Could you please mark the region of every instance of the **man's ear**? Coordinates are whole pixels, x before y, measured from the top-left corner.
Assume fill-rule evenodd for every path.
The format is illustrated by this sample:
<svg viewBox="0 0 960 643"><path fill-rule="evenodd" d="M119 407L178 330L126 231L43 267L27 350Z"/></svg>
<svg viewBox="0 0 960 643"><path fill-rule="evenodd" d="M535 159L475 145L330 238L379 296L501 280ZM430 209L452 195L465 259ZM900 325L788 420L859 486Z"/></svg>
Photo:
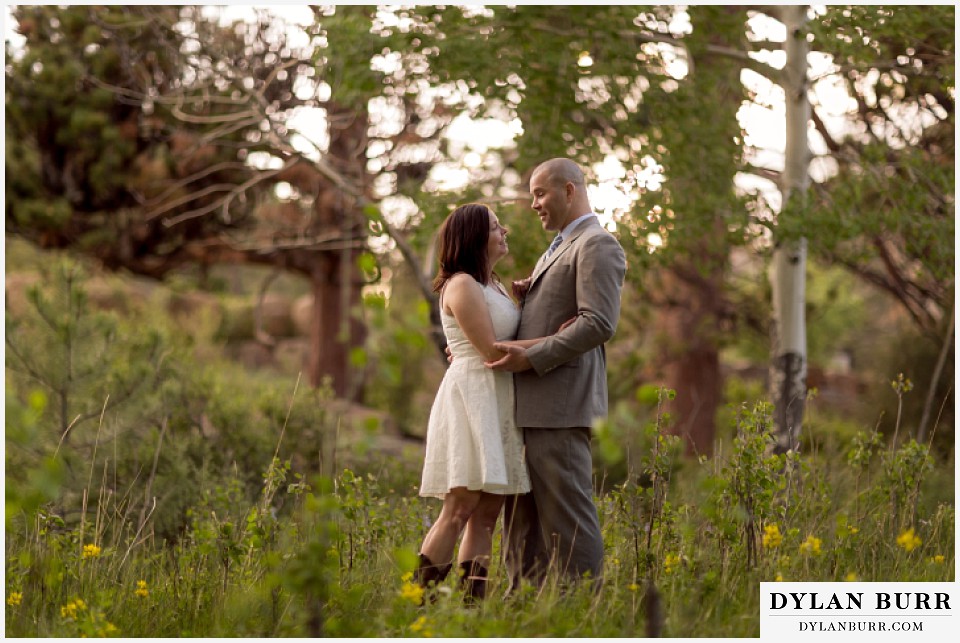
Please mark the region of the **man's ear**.
<svg viewBox="0 0 960 643"><path fill-rule="evenodd" d="M576 193L576 189L575 185L571 182L566 182L564 188L565 186L565 191L566 197L568 202L572 202L574 198Z"/></svg>

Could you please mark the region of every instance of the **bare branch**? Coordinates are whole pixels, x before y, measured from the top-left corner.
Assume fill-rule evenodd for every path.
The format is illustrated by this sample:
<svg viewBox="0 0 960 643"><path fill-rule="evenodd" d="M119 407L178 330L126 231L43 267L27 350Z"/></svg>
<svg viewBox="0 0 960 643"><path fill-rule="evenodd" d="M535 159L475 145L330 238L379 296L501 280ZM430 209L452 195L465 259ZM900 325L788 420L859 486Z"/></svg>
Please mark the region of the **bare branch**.
<svg viewBox="0 0 960 643"><path fill-rule="evenodd" d="M826 143L829 150L833 153L837 153L841 151L841 146L832 136L827 129L825 124L818 114L815 106L811 102L811 117L817 131L822 137Z"/></svg>
<svg viewBox="0 0 960 643"><path fill-rule="evenodd" d="M838 75L846 75L853 70L865 74L872 71L894 71L906 76L914 76L918 77L927 76L934 77L935 74L910 66L905 66L893 61L872 61L867 63L838 65L834 68L826 71L810 79L811 82L816 82L820 80Z"/></svg>
<svg viewBox="0 0 960 643"><path fill-rule="evenodd" d="M235 99L228 96L207 94L202 96L190 96L181 91L174 97L159 95L153 95L108 83L90 74L85 74L83 78L98 87L109 91L117 95L132 99L138 104L148 101L163 105L203 104L207 103L239 106L246 105L248 101Z"/></svg>
<svg viewBox="0 0 960 643"><path fill-rule="evenodd" d="M263 121L263 116L256 114L248 120L241 120L234 123L226 124L209 132L202 137L198 145L206 144L220 138L226 137L235 132L257 124Z"/></svg>
<svg viewBox="0 0 960 643"><path fill-rule="evenodd" d="M163 202L170 195L193 182L197 181L213 173L225 170L248 170L249 166L240 162L221 162L203 169L179 180L169 185L165 191L144 204L145 207L152 207ZM151 213L147 215L147 219L153 218ZM158 211L159 214L167 210Z"/></svg>
<svg viewBox="0 0 960 643"><path fill-rule="evenodd" d="M747 52L728 47L713 45L707 45L707 53L725 57L742 63L744 67L760 75L775 84L782 86L784 83L782 71L749 56Z"/></svg>
<svg viewBox="0 0 960 643"><path fill-rule="evenodd" d="M258 117L258 113L252 110L222 114L214 116L197 116L185 113L182 108L185 101L179 99L172 109L172 113L177 119L187 123L198 124L215 124L227 122L234 122L243 119L248 119ZM183 99L183 94L179 94L179 98Z"/></svg>
<svg viewBox="0 0 960 643"><path fill-rule="evenodd" d="M204 187L202 190L190 193L174 201L165 204L158 209L152 210L145 215L146 221L150 221L169 211L186 204L213 193L231 190L235 188L235 184L223 183L219 183Z"/></svg>
<svg viewBox="0 0 960 643"><path fill-rule="evenodd" d="M272 239L268 242L250 240L246 241L229 241L230 247L239 251L261 254L265 254L277 251L294 250L329 250L360 249L366 247L367 237L358 235L346 235L338 231L300 238L288 239Z"/></svg>
<svg viewBox="0 0 960 643"><path fill-rule="evenodd" d="M742 173L756 176L773 182L777 185L779 185L782 177L782 172L779 171L761 167L751 167L748 169L744 169L740 170Z"/></svg>
<svg viewBox="0 0 960 643"><path fill-rule="evenodd" d="M406 240L382 215L379 220L390 237L393 238L404 259L411 269L417 280L417 285L426 301L436 304L438 297L433 291L432 283L427 276L417 255Z"/></svg>
<svg viewBox="0 0 960 643"><path fill-rule="evenodd" d="M236 197L251 187L287 169L296 163L299 159L290 159L280 168L264 171L258 173L240 185L234 186L228 186L229 192L225 197L217 202L201 208L189 211L172 218L164 220L164 227L172 227L184 221L200 217L210 213L219 208L223 209L225 216L229 216L229 206ZM208 190L202 190L201 192L188 195L185 199L189 202ZM209 187L223 189L223 184ZM167 207L157 212L169 211L172 207ZM156 218L156 211L149 218Z"/></svg>
<svg viewBox="0 0 960 643"><path fill-rule="evenodd" d="M277 78L280 72L299 65L305 62L310 62L298 58L294 58L282 64L275 67L264 81L263 86L257 94L261 100L264 100L264 94L266 90Z"/></svg>

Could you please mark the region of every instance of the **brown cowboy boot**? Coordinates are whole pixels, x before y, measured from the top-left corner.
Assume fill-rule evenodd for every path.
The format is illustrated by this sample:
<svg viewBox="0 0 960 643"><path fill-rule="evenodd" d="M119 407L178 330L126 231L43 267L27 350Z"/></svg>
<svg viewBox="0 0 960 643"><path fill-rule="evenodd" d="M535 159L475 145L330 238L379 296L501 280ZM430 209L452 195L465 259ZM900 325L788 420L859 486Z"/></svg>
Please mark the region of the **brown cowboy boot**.
<svg viewBox="0 0 960 643"><path fill-rule="evenodd" d="M419 553L419 565L413 576L413 580L426 590L439 585L447 576L451 570L453 565L452 563L445 565L435 565L425 554ZM430 599L432 603L435 599L435 596L431 594ZM421 600L421 606L425 602Z"/></svg>
<svg viewBox="0 0 960 643"><path fill-rule="evenodd" d="M488 573L488 569L475 560L465 561L460 563L460 585L461 589L465 590L464 602L470 604L479 602L485 598L487 585Z"/></svg>

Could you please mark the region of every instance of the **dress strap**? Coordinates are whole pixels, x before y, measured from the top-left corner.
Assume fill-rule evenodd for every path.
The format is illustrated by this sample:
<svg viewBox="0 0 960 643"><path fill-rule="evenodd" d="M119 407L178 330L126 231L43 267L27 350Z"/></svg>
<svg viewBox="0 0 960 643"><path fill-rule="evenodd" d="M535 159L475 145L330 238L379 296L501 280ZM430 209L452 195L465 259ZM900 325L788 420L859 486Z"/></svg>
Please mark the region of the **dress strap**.
<svg viewBox="0 0 960 643"><path fill-rule="evenodd" d="M514 303L512 298L509 293L501 282L497 281L492 281L497 291L506 298L512 303Z"/></svg>

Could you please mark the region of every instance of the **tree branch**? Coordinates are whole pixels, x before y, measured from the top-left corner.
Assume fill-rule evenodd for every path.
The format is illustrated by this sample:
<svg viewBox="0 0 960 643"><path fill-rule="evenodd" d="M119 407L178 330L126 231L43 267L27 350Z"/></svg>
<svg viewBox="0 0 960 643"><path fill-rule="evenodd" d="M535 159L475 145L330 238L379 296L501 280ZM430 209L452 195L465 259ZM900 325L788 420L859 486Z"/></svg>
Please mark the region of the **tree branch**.
<svg viewBox="0 0 960 643"><path fill-rule="evenodd" d="M774 182L778 186L782 177L782 172L767 168L750 166L749 169L741 169L740 172L751 175Z"/></svg>
<svg viewBox="0 0 960 643"><path fill-rule="evenodd" d="M272 239L267 243L255 241L241 241L223 240L232 248L242 252L250 252L260 254L266 254L274 251L293 250L299 249L304 250L336 250L365 247L367 236L345 235L340 231L292 239Z"/></svg>
<svg viewBox="0 0 960 643"><path fill-rule="evenodd" d="M260 116L257 112L251 109L246 111L227 113L214 116L197 116L188 114L182 110L184 102L182 99L184 95L182 93L177 95L179 99L174 105L171 111L175 118L181 121L193 124L211 124L230 123L245 119L251 119Z"/></svg>
<svg viewBox="0 0 960 643"><path fill-rule="evenodd" d="M946 330L946 336L943 341L931 379L926 397L920 422L917 431L917 438L918 442L924 442L926 438L927 426L928 425L936 392L947 356L953 343L955 319L955 303L951 308L950 318Z"/></svg>
<svg viewBox="0 0 960 643"><path fill-rule="evenodd" d="M917 325L926 332L928 328L928 320L925 316L921 316L914 307L914 303L905 292L900 289L885 275L873 270L862 264L845 258L835 253L827 252L823 255L830 262L843 266L853 273L866 281L875 285L892 296L902 304L904 308Z"/></svg>
<svg viewBox="0 0 960 643"><path fill-rule="evenodd" d="M435 305L438 301L438 297L433 291L432 283L426 275L420 262L419 258L404 237L387 221L385 217L380 216L378 220L383 226L387 233L395 242L402 256L414 274L417 281L417 285L422 294L427 301Z"/></svg>
<svg viewBox="0 0 960 643"><path fill-rule="evenodd" d="M229 190L227 195L215 203L183 213L174 217L164 220L163 225L167 227L172 227L185 221L203 216L219 208L223 209L225 220L229 221L229 206L235 198L253 186L284 171L296 163L300 159L290 159L280 168L259 172L240 185L226 185ZM206 189L183 198L188 202L194 200L210 190ZM150 214L148 220L156 218L158 214L173 209L169 206ZM223 191L225 184L217 184L209 187L217 189L214 191Z"/></svg>
<svg viewBox="0 0 960 643"><path fill-rule="evenodd" d="M137 106L145 101L150 101L163 105L204 104L208 103L215 104L243 106L248 102L217 94L212 95L208 94L200 96L190 96L180 91L176 97L172 97L161 95L153 95L111 84L104 81L88 73L83 78L100 88L107 90L116 95L132 99Z"/></svg>
<svg viewBox="0 0 960 643"><path fill-rule="evenodd" d="M245 171L249 169L249 166L239 162L221 162L194 173L187 177L182 178L171 184L159 195L145 202L141 199L138 199L143 207L154 207L164 201L168 196L193 182L201 179L210 174L223 170L240 170Z"/></svg>
<svg viewBox="0 0 960 643"><path fill-rule="evenodd" d="M827 129L823 121L818 114L815 106L811 104L811 117L814 123L816 129L820 134L826 143L829 150L834 154L840 153L841 145L834 139Z"/></svg>
<svg viewBox="0 0 960 643"><path fill-rule="evenodd" d="M146 213L145 219L149 222L169 211L213 193L231 190L235 188L235 184L221 183L206 186L206 187L198 191L190 193L171 202L165 204L161 207Z"/></svg>

